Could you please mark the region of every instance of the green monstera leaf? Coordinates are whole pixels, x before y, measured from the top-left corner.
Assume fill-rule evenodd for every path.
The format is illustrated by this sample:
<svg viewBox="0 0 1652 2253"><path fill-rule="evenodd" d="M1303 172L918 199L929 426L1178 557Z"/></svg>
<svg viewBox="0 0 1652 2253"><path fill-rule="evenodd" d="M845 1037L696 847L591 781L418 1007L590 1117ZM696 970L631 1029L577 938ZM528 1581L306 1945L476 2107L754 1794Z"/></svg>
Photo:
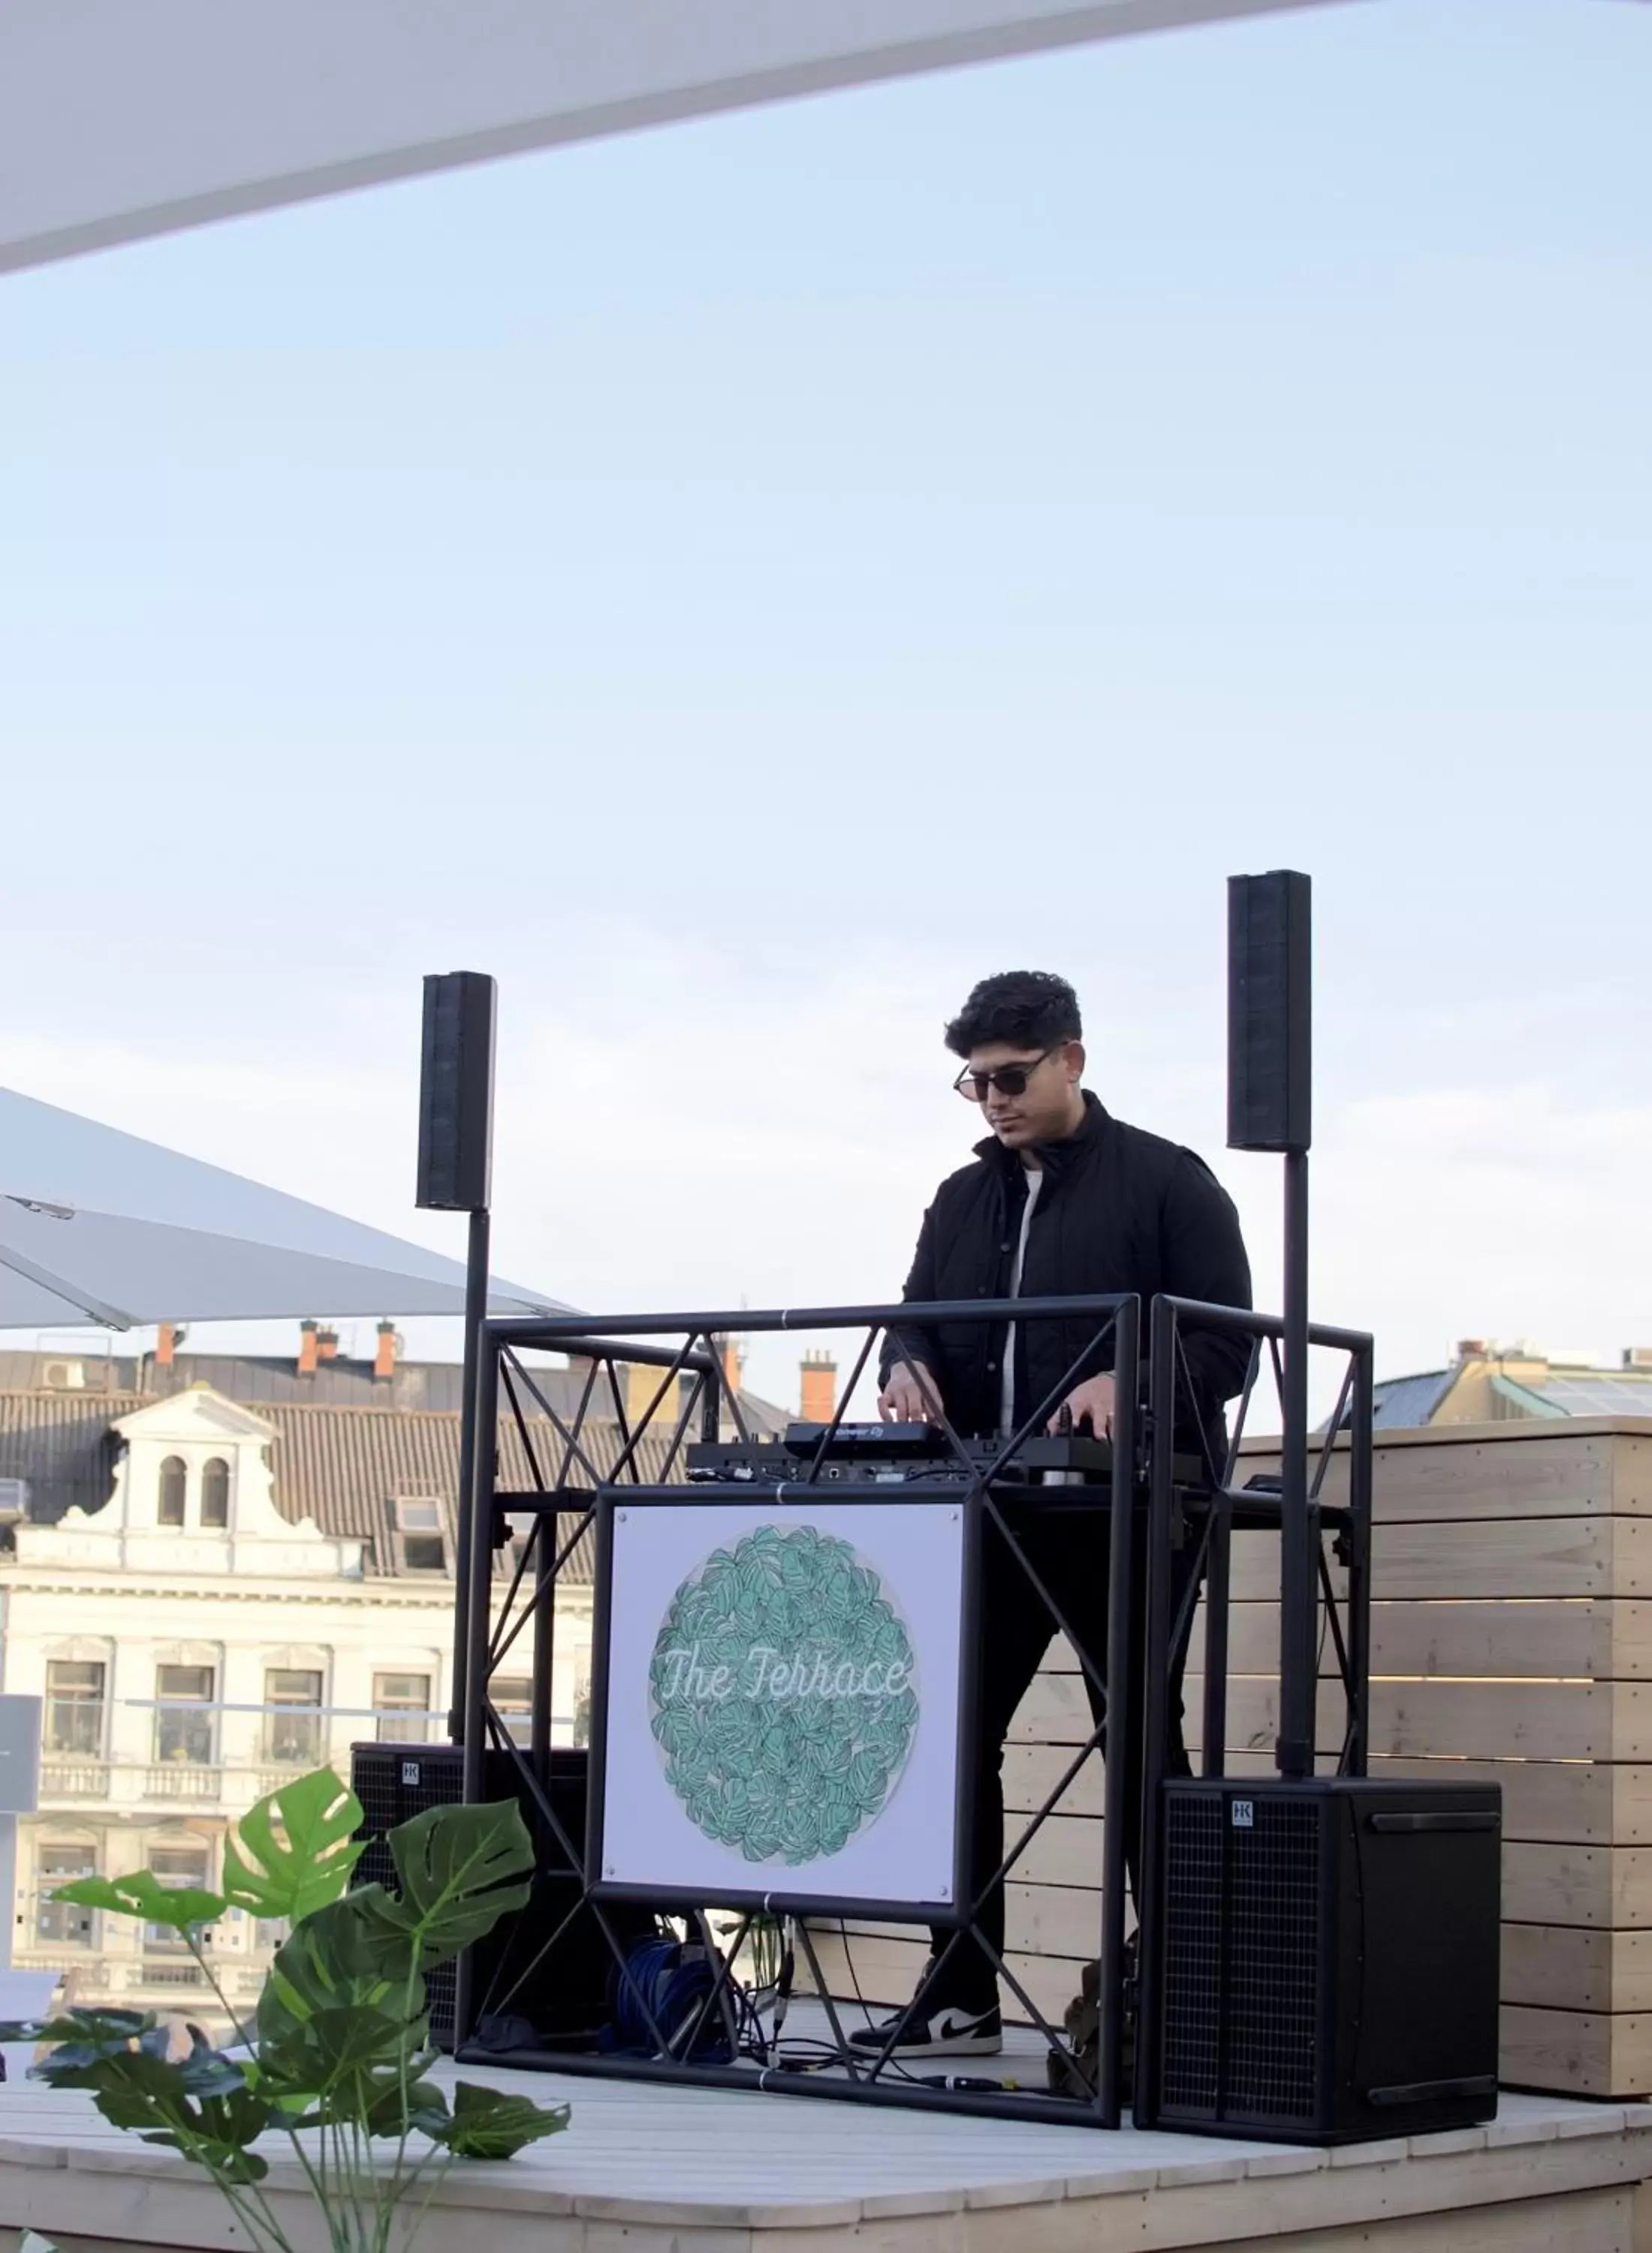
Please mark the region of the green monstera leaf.
<svg viewBox="0 0 1652 2253"><path fill-rule="evenodd" d="M323 2011L262 2047L258 2080L259 2091L285 2113L300 2109L298 2125L347 2121L360 2124L372 2134L401 2134L405 2116L399 2099L404 2085L408 2090L407 2113L415 2110L412 2092L432 2054L427 2045L428 2022L402 2023L380 2013L346 2006Z"/></svg>
<svg viewBox="0 0 1652 2253"><path fill-rule="evenodd" d="M273 2108L261 2096L248 2089L243 2067L210 2047L198 2029L191 2028L192 2046L187 2056L176 2061L166 2054L169 2035L148 2013L133 2026L134 2013L74 2012L41 2030L49 2037L60 2027L66 2033L37 2071L54 2087L86 2089L109 2124L136 2133L141 2140L171 2148L234 2182L256 2181L268 2172L265 2161L248 2148L270 2123Z"/></svg>
<svg viewBox="0 0 1652 2253"><path fill-rule="evenodd" d="M417 1976L412 1941L387 1918L381 1889L367 1886L310 1914L296 1926L277 1951L255 2014L261 2049L328 2010L355 2010L401 2025L422 2008L422 1982Z"/></svg>
<svg viewBox="0 0 1652 2253"><path fill-rule="evenodd" d="M129 1915L181 1933L213 1922L223 1915L228 1903L224 1895L197 1888L168 1887L147 1869L114 1879L87 1876L53 1890L52 1899L104 1912Z"/></svg>
<svg viewBox="0 0 1652 2253"><path fill-rule="evenodd" d="M513 1802L477 1805L446 1805L429 1809L387 1836L402 1889L399 1899L379 1893L371 1914L418 1945L420 1963L426 1968L444 1963L490 1931L501 1915L526 1905L530 1889L526 1879L533 1861L532 1841L518 1805ZM368 1888L352 1898L365 1900L375 1890Z"/></svg>
<svg viewBox="0 0 1652 2253"><path fill-rule="evenodd" d="M331 2119L358 2117L374 2103L381 2077L414 2078L429 2059L424 1982L416 1967L413 1941L376 1912L383 1899L377 1887L366 1887L315 1911L299 1924L277 1952L257 2011L258 2055L254 2084L287 2114L300 2113Z"/></svg>
<svg viewBox="0 0 1652 2253"><path fill-rule="evenodd" d="M57 2046L38 2072L45 2078L63 2055L66 2047L73 2047L91 2054L122 2048L157 2026L155 2013L115 2010L75 2010L55 2018L0 2023L0 2044L31 2044L51 2043Z"/></svg>
<svg viewBox="0 0 1652 2253"><path fill-rule="evenodd" d="M457 2158L497 2160L509 2159L528 2145L563 2131L569 2124L569 2106L542 2108L523 2096L460 2082L454 2089L452 2114L436 2126L422 2118L418 2124Z"/></svg>
<svg viewBox="0 0 1652 2253"><path fill-rule="evenodd" d="M257 1803L241 1820L225 1852L225 1893L229 1904L263 1919L297 1922L335 1901L343 1894L366 1843L352 1837L364 1820L360 1803L330 1768L303 1775Z"/></svg>

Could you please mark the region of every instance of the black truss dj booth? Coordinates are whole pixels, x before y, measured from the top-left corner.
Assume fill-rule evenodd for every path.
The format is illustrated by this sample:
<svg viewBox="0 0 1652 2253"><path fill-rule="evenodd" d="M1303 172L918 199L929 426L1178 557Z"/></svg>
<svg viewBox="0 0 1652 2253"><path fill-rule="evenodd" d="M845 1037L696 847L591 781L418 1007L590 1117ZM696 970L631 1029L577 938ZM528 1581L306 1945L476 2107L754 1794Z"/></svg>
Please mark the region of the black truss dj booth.
<svg viewBox="0 0 1652 2253"><path fill-rule="evenodd" d="M1324 2143L1467 2125L1495 2110L1500 1802L1495 1789L1377 1782L1369 1775L1374 1347L1367 1334L1310 1323L1307 1310L1307 879L1282 871L1230 883L1229 1146L1284 1157L1284 1314L1129 1295L484 1321L492 983L464 973L428 981L420 1202L471 1213L452 1749L359 1748L369 1844L415 1804L516 1797L535 1843L537 1877L529 1906L459 1964L455 1992L438 1998L457 2054L529 2067L1117 2128L1123 2122ZM822 1972L811 1921L852 1915L933 1931L944 1969L973 1952L1054 2059L1047 2094L982 2071L916 2075L884 2044L856 2043ZM981 1644L1012 1573L1077 1654L1087 1707L988 1876L972 1829ZM1094 2062L1052 2026L982 1923L1077 1778L1100 1760ZM1084 1340L1061 1379L1003 1440L958 1433L938 1405L926 1426L854 1425L846 1407L904 1329L1053 1322ZM1279 1719L1271 1775L1225 1775L1232 1544L1270 1536L1278 1543ZM833 1419L754 1436L723 1367L724 1339L784 1331L859 1338ZM595 1649L590 1752L551 1747L557 1587L595 1544ZM1246 1343L1245 1379L1223 1438L1199 1412L1187 1344L1215 1332ZM1203 1597L1202 1772L1174 1773L1171 1699ZM1279 1475L1241 1480L1241 1447L1258 1377L1267 1374L1280 1406ZM906 1616L841 1529L851 1521L911 1544ZM1077 1383L1105 1370L1116 1382L1110 1433L1073 1433L1061 1411ZM1316 1444L1307 1431L1311 1351L1341 1366L1335 1406ZM801 2046L783 2030L801 1971L829 2030ZM526 1744L493 1690L532 1665ZM1126 1950L1126 1831L1140 1836L1136 1939ZM1093 1547L1044 1544L1058 1517L1090 1529ZM682 1573L694 1527L733 1529ZM1140 1803L1104 1742L1139 1754ZM658 1372L644 1414L630 1412L637 1370ZM1042 1555L1089 1561L1040 1573Z"/></svg>
<svg viewBox="0 0 1652 2253"><path fill-rule="evenodd" d="M527 1910L460 1968L451 2036L459 2054L526 2066L1115 2126L1130 2105L1139 2124L1323 2140L1460 2124L1495 2103L1496 1810L1471 1793L1436 1803L1426 1788L1364 1785L1369 1744L1371 1347L1364 1336L1315 1326L1309 1339L1344 1362L1342 1402L1318 1450L1297 1539L1308 1549L1314 1668L1322 1636L1335 1657L1334 1773L1237 1781L1223 1778L1229 1566L1234 1539L1288 1531L1279 1480L1237 1483L1240 1442L1257 1371L1276 1357L1282 1322L1247 1311L1156 1301L1145 1357L1136 1300L1097 1298L487 1322L479 1367L480 1432L512 1433L533 1482L500 1485L496 1443L477 1447L459 1748L433 1760L439 1795L520 1800L546 1875ZM844 1914L840 1896L787 1891L784 1867L659 1901L605 1878L590 1851L601 1825L607 1571L617 1512L730 1503L765 1510L950 1502L968 1516L972 1549L989 1524L1036 1584L1055 1633L1069 1631L1073 1591L1039 1584L1016 1536L1030 1512L1088 1510L1105 1519L1112 1607L1101 1710L1146 1744L1140 1961L1133 2089L1124 2086L1126 1943L1124 1761L1105 1762L1098 1862L1098 2068L1087 2096L996 2086L989 2068L932 2087L889 2056L853 2050L839 2005L826 2000L834 2054L797 2071L753 2014L744 1969L754 1929L778 1919L790 1957L826 1996L810 1921ZM846 1403L884 1334L903 1324L1011 1319L1094 1322L1086 1354L1112 1358L1118 1388L1112 1441L1044 1433L1066 1384L1006 1441L972 1442L946 1427L814 1426L753 1439L726 1378L719 1342L731 1330L861 1333ZM558 1573L593 1530L598 1534L595 1740L589 1757L549 1747ZM1187 1329L1221 1326L1251 1339L1250 1374L1223 1462L1177 1451L1175 1406ZM694 2010L662 2024L638 1985L629 2044L604 2041L594 1995L623 1986L642 1936L665 1929L703 1967ZM1178 1782L1163 1773L1170 1654L1186 1649L1200 1583L1207 1608L1202 1775ZM957 1908L949 1921L903 1900L855 1901L853 1914L916 1924L950 1922L949 1947L984 1949L1019 2014L1058 2053L1067 2046L979 1928L959 1847ZM1444 1902L1441 1928L1479 1934L1455 1974L1431 1959L1418 1980L1403 1977L1416 1951L1385 1904L1413 1899L1417 1881ZM991 1883L1004 1884L1102 1739L1096 1727L1023 1824ZM531 1655L533 1706L523 1746L490 1695L491 1678ZM1127 1612L1134 1545L1146 1544L1148 1619L1144 1682L1129 1679ZM547 1353L584 1370L575 1412L558 1412L543 1379ZM1178 1615L1169 1609L1172 1553L1191 1544L1201 1561ZM659 1371L649 1414L627 1416L625 1370ZM1380 1997L1399 1998L1422 2042L1373 2028ZM968 1735L975 1636L965 1636L961 1702ZM1342 1499L1322 1496L1338 1449L1348 1454ZM1386 2078L1356 2086L1375 2038ZM965 1573L970 1615L992 1596ZM1453 1998L1442 2026L1438 1978Z"/></svg>

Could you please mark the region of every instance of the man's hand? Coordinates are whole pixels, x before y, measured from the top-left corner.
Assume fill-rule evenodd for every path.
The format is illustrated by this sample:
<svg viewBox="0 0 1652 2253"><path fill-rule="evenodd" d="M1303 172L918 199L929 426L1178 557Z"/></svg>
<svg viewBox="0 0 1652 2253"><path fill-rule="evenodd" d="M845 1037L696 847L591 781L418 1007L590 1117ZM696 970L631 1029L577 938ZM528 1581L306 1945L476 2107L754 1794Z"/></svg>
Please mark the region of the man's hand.
<svg viewBox="0 0 1652 2253"><path fill-rule="evenodd" d="M939 1420L938 1393L932 1373L923 1364L900 1362L893 1366L877 1404L880 1416L885 1422L932 1422Z"/></svg>
<svg viewBox="0 0 1652 2253"><path fill-rule="evenodd" d="M1068 1396L1063 1406L1070 1412L1072 1431L1078 1432L1087 1418L1094 1438L1110 1437L1115 1401L1115 1378L1111 1373L1099 1375L1081 1384ZM1059 1412L1046 1428L1052 1433L1057 1432Z"/></svg>

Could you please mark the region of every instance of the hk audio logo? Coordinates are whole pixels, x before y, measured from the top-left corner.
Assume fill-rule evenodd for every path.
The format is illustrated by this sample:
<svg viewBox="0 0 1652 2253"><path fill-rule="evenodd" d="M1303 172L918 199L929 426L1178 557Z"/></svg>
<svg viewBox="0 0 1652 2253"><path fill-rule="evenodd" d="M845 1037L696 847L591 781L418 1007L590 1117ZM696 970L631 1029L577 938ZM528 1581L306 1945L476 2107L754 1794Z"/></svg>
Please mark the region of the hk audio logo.
<svg viewBox="0 0 1652 2253"><path fill-rule="evenodd" d="M803 1866L836 1854L879 1817L899 1781L916 1735L919 1710L915 1658L906 1626L882 1576L846 1541L808 1526L764 1525L707 1559L680 1586L668 1608L653 1650L649 1682L652 1728L670 1788L698 1829L750 1862Z"/></svg>
<svg viewBox="0 0 1652 2253"><path fill-rule="evenodd" d="M1231 1827L1244 1829L1254 1828L1254 1803L1248 1799L1235 1799L1231 1803Z"/></svg>

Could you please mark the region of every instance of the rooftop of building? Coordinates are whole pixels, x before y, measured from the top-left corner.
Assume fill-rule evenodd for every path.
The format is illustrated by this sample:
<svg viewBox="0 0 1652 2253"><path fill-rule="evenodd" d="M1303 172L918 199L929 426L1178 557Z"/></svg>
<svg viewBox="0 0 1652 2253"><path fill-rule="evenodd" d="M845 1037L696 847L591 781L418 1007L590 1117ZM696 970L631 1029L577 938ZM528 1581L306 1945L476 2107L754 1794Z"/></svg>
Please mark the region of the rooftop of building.
<svg viewBox="0 0 1652 2253"><path fill-rule="evenodd" d="M1511 1419L1592 1416L1652 1417L1652 1347L1626 1347L1614 1365L1584 1352L1546 1351L1524 1341L1502 1344L1484 1338L1459 1340L1452 1363L1437 1370L1384 1380L1375 1386L1375 1422L1377 1428L1411 1428L1432 1424L1470 1381L1484 1383L1492 1416Z"/></svg>
<svg viewBox="0 0 1652 2253"><path fill-rule="evenodd" d="M387 1410L382 1406L285 1401L257 1404L254 1412L273 1429L268 1451L275 1507L292 1524L311 1521L325 1536L363 1542L365 1571L373 1577L426 1580L447 1576L454 1553L461 1419L457 1410ZM115 1426L121 1419L156 1404L155 1393L35 1390L0 1390L0 1477L25 1482L27 1522L52 1524L73 1508L96 1514L110 1499L121 1441ZM528 1490L538 1483L527 1448L543 1477L554 1480L564 1460L564 1439L552 1418L535 1413L501 1421L498 1475L504 1487ZM397 1504L417 1500L437 1503L444 1538L443 1575L408 1568L397 1524ZM596 1468L604 1474L616 1468L624 1441L612 1420L587 1423L580 1433L580 1449ZM644 1479L663 1477L670 1433L647 1432L638 1445L637 1463ZM589 1532L568 1561L564 1577L573 1582L589 1581L595 1559Z"/></svg>

